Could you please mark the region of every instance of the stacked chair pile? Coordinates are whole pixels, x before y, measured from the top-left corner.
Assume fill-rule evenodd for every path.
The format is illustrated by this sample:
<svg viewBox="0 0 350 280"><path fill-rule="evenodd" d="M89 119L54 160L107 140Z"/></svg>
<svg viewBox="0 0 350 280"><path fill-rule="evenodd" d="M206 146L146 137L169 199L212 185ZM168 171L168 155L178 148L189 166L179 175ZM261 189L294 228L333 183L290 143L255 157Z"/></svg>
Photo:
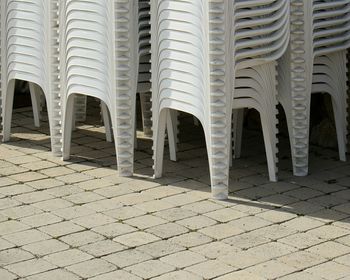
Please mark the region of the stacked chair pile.
<svg viewBox="0 0 350 280"><path fill-rule="evenodd" d="M3 141L9 141L15 80L28 81L33 105L34 125L40 126L41 99L45 97L50 128L52 151L66 160L70 157L71 134L76 120L84 121L86 114L86 97L90 96L100 100L107 141L115 141L118 169L121 176L133 175L136 93L140 93L144 133L149 136L153 135L154 169L155 177L162 176L165 137L168 137L171 159L176 161L177 111L185 112L194 116L203 126L208 156L213 197L226 200L229 188L229 168L233 158L240 158L241 150L244 108L255 108L260 114L270 181L277 181L277 146L278 102L282 105L286 115L291 145L294 175L305 176L308 172L308 159L311 93L318 92L331 94L336 126L340 160L346 160L347 114L347 50L350 46L350 0L138 0L3 0L0 5L1 71L1 104L3 128Z"/></svg>

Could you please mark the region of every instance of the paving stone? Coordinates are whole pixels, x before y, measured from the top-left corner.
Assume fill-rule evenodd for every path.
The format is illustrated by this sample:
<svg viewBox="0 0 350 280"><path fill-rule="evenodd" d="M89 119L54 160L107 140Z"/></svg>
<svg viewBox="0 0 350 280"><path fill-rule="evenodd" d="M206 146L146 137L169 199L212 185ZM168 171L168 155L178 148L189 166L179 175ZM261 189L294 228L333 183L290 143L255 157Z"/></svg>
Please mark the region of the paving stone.
<svg viewBox="0 0 350 280"><path fill-rule="evenodd" d="M22 277L28 276L50 270L55 268L57 267L41 259L31 259L33 260L29 260L14 264L13 264L6 266L6 269Z"/></svg>
<svg viewBox="0 0 350 280"><path fill-rule="evenodd" d="M317 228L313 229L307 232L309 233L324 239L332 239L336 238L350 234L350 230L343 229L332 225L324 225L324 226Z"/></svg>
<svg viewBox="0 0 350 280"><path fill-rule="evenodd" d="M201 255L190 251L181 251L183 252L178 252L161 258L160 261L161 261L177 268L184 268L199 263L206 261L207 259Z"/></svg>
<svg viewBox="0 0 350 280"><path fill-rule="evenodd" d="M205 216L199 215L197 216L191 217L178 221L177 222L177 223L186 227L190 229L191 230L197 230L214 225L217 223L216 221Z"/></svg>
<svg viewBox="0 0 350 280"><path fill-rule="evenodd" d="M126 220L124 222L130 225L138 228L142 230L158 225L167 223L167 221L161 218L151 215L143 215L145 216L141 216Z"/></svg>
<svg viewBox="0 0 350 280"><path fill-rule="evenodd" d="M302 188L294 189L284 193L286 195L291 196L297 198L301 200L306 200L314 197L321 196L324 194L323 192L306 187L300 187Z"/></svg>
<svg viewBox="0 0 350 280"><path fill-rule="evenodd" d="M149 201L153 200L153 198L152 196L141 193L132 193L120 196L119 196L115 198L115 201L124 205L130 206L140 204Z"/></svg>
<svg viewBox="0 0 350 280"><path fill-rule="evenodd" d="M51 237L50 236L35 229L29 229L31 230L27 230L19 232L18 232L3 236L3 238L9 241L10 242L15 244L19 246L25 245L36 242L49 239Z"/></svg>
<svg viewBox="0 0 350 280"><path fill-rule="evenodd" d="M231 208L224 208L222 209L221 209L206 213L204 215L210 218L218 221L223 223L240 218L247 216L247 214L239 211L237 211Z"/></svg>
<svg viewBox="0 0 350 280"><path fill-rule="evenodd" d="M182 246L176 244L167 240L162 240L151 243L138 247L137 246L137 250L138 250L152 256L156 258L162 257L173 253L185 250L186 249Z"/></svg>
<svg viewBox="0 0 350 280"><path fill-rule="evenodd" d="M234 227L236 227L242 230L246 231L250 231L255 229L260 228L267 226L271 224L271 222L270 222L254 216L247 216L249 217L245 217L238 219L234 220L228 223L229 224Z"/></svg>
<svg viewBox="0 0 350 280"><path fill-rule="evenodd" d="M174 267L171 266L167 264L161 262L157 260L150 260L142 263L131 266L125 269L132 273L142 278L146 278L147 279L158 276L160 275L174 270Z"/></svg>
<svg viewBox="0 0 350 280"><path fill-rule="evenodd" d="M271 222L276 223L281 223L292 219L298 216L294 215L296 214L286 212L279 210L269 210L271 211L266 211L258 214L255 216Z"/></svg>
<svg viewBox="0 0 350 280"><path fill-rule="evenodd" d="M303 270L305 269L327 261L326 259L318 255L305 251L298 251L285 256L283 256L277 259L278 261L288 265L296 268L299 270Z"/></svg>
<svg viewBox="0 0 350 280"><path fill-rule="evenodd" d="M78 205L96 201L104 199L104 197L93 192L87 191L83 191L85 192L82 192L70 195L65 197L65 199L75 204L79 204Z"/></svg>
<svg viewBox="0 0 350 280"><path fill-rule="evenodd" d="M315 254L322 256L326 258L333 258L346 254L350 252L350 247L341 244L333 241L328 241L315 246L314 246L306 250L308 251Z"/></svg>
<svg viewBox="0 0 350 280"><path fill-rule="evenodd" d="M70 249L63 251L54 253L44 257L44 261L45 260L51 263L60 267L63 267L82 262L93 258L93 256L82 251L77 249Z"/></svg>
<svg viewBox="0 0 350 280"><path fill-rule="evenodd" d="M185 227L182 226L175 223L165 223L167 224L163 224L156 226L155 226L146 230L146 232L153 234L163 239L168 239L168 238L183 234L188 232L189 230Z"/></svg>
<svg viewBox="0 0 350 280"><path fill-rule="evenodd" d="M34 256L30 253L21 249L17 248L13 248L1 251L0 252L0 266L3 267L10 264L19 262L27 260L34 258Z"/></svg>
<svg viewBox="0 0 350 280"><path fill-rule="evenodd" d="M151 201L150 201L135 205L136 208L140 209L145 212L150 213L151 213L163 210L168 209L173 207L173 205L160 200L153 200Z"/></svg>
<svg viewBox="0 0 350 280"><path fill-rule="evenodd" d="M260 276L244 271L236 271L231 273L230 273L214 279L219 280L231 280L235 279L244 280L265 280L267 279Z"/></svg>
<svg viewBox="0 0 350 280"><path fill-rule="evenodd" d="M224 239L223 242L231 245L238 248L245 249L243 250L253 247L270 242L271 240L261 235L260 232L253 231L251 232L245 233Z"/></svg>
<svg viewBox="0 0 350 280"><path fill-rule="evenodd" d="M11 273L8 271L4 269L0 268L0 279L5 280L14 280L14 279L18 277L15 274Z"/></svg>
<svg viewBox="0 0 350 280"><path fill-rule="evenodd" d="M57 238L61 236L70 234L76 232L84 230L84 228L69 221L66 221L42 227L39 230L46 233L55 238Z"/></svg>
<svg viewBox="0 0 350 280"><path fill-rule="evenodd" d="M272 243L268 243L260 245L249 249L246 251L254 255L267 259L268 260L281 256L289 254L293 252L297 251L297 249L293 247L277 242L270 242Z"/></svg>
<svg viewBox="0 0 350 280"><path fill-rule="evenodd" d="M112 199L102 199L100 200L94 201L84 204L84 208L85 207L92 209L97 212L101 212L110 210L117 209L121 208L123 205L119 203L117 203Z"/></svg>
<svg viewBox="0 0 350 280"><path fill-rule="evenodd" d="M115 271L104 274L91 278L88 279L93 280L120 280L124 279L131 280L143 280L139 277L134 275L127 272L123 270L117 270L119 271Z"/></svg>
<svg viewBox="0 0 350 280"><path fill-rule="evenodd" d="M109 255L102 258L106 260L109 262L114 264L119 267L125 267L140 263L151 259L153 258L149 255L143 252L139 251L135 249L129 249Z"/></svg>
<svg viewBox="0 0 350 280"><path fill-rule="evenodd" d="M301 201L288 205L288 208L290 212L301 215L305 215L309 214L314 213L323 209L324 209L324 207L308 202L304 201Z"/></svg>
<svg viewBox="0 0 350 280"><path fill-rule="evenodd" d="M9 176L9 178L23 183L33 181L42 179L46 178L46 176L42 174L35 172L26 172L24 173L18 174Z"/></svg>
<svg viewBox="0 0 350 280"><path fill-rule="evenodd" d="M35 191L33 192L27 193L15 196L14 195L14 199L23 203L29 204L33 204L33 203L47 200L55 198L53 196L43 191Z"/></svg>
<svg viewBox="0 0 350 280"><path fill-rule="evenodd" d="M342 256L335 259L334 260L335 262L345 265L350 266L350 254L349 254Z"/></svg>
<svg viewBox="0 0 350 280"><path fill-rule="evenodd" d="M112 264L105 261L101 259L93 259L87 261L72 265L67 267L68 270L84 278L92 277L98 275L112 271L116 269L116 267Z"/></svg>
<svg viewBox="0 0 350 280"><path fill-rule="evenodd" d="M91 228L103 225L108 224L115 222L116 221L112 218L106 215L99 213L95 213L97 214L91 214L87 216L79 217L72 220L72 222L73 222L79 225L87 228Z"/></svg>
<svg viewBox="0 0 350 280"><path fill-rule="evenodd" d="M52 211L60 209L72 207L71 206L74 204L66 200L59 198L53 198L55 199L50 199L48 200L35 203L32 205L36 208L38 208L44 211L52 212Z"/></svg>
<svg viewBox="0 0 350 280"><path fill-rule="evenodd" d="M132 232L137 231L137 229L129 225L117 222L118 223L114 223L101 226L93 228L92 230L109 238L113 238L117 236Z"/></svg>
<svg viewBox="0 0 350 280"><path fill-rule="evenodd" d="M111 240L103 240L95 243L85 245L80 247L79 249L86 252L91 255L95 257L99 257L103 256L120 251L124 250L128 247L126 247L118 243Z"/></svg>
<svg viewBox="0 0 350 280"><path fill-rule="evenodd" d="M28 280L64 280L77 280L81 279L81 278L74 274L63 269L56 269L48 271L25 278Z"/></svg>
<svg viewBox="0 0 350 280"><path fill-rule="evenodd" d="M221 224L212 226L208 227L204 228L206 229L201 229L199 232L204 234L214 239L219 240L243 233L244 231L241 229L237 228L232 225L228 224Z"/></svg>
<svg viewBox="0 0 350 280"><path fill-rule="evenodd" d="M162 199L162 201L169 203L175 206L181 206L203 200L203 198L194 196L189 194L190 193L185 193L183 194L179 194L168 197Z"/></svg>
<svg viewBox="0 0 350 280"><path fill-rule="evenodd" d="M48 189L64 185L62 182L51 178L47 178L47 179L40 180L29 182L26 184L38 190L41 190Z"/></svg>
<svg viewBox="0 0 350 280"><path fill-rule="evenodd" d="M65 196L81 192L85 191L72 185L64 185L62 186L56 187L44 190L44 192L54 197L51 198L58 197L56 198L61 198Z"/></svg>
<svg viewBox="0 0 350 280"><path fill-rule="evenodd" d="M191 251L198 253L204 256L209 259L217 259L219 256L231 254L232 252L236 252L241 250L240 249L236 247L227 244L220 241L216 241L209 243L195 247L190 248Z"/></svg>
<svg viewBox="0 0 350 280"><path fill-rule="evenodd" d="M27 185L23 184L16 184L14 185L13 185L5 187L1 187L0 190L0 194L4 195L5 196L12 196L26 193L31 192L33 192L35 189Z"/></svg>
<svg viewBox="0 0 350 280"><path fill-rule="evenodd" d="M56 177L73 173L75 172L73 170L63 166L57 166L59 167L54 167L42 170L40 172L50 177Z"/></svg>
<svg viewBox="0 0 350 280"><path fill-rule="evenodd" d="M247 269L246 271L263 277L267 279L277 279L283 276L291 273L296 271L297 269L277 261L273 260L267 262L253 266Z"/></svg>
<svg viewBox="0 0 350 280"><path fill-rule="evenodd" d="M308 217L301 216L283 223L283 225L296 230L301 231L306 231L315 228L320 227L324 225L325 224L321 222L314 219L312 219Z"/></svg>
<svg viewBox="0 0 350 280"><path fill-rule="evenodd" d="M142 232L135 232L131 233L119 236L113 239L115 241L127 246L131 247L135 247L139 246L156 241L161 239L153 235L148 233Z"/></svg>
<svg viewBox="0 0 350 280"><path fill-rule="evenodd" d="M87 181L92 179L94 178L90 176L85 174L79 173L74 173L72 174L65 175L57 177L56 178L56 179L68 184L72 184L77 183L84 181Z"/></svg>
<svg viewBox="0 0 350 280"><path fill-rule="evenodd" d="M350 235L349 235L336 239L336 241L342 244L346 245L350 247Z"/></svg>
<svg viewBox="0 0 350 280"><path fill-rule="evenodd" d="M72 206L74 207L70 207L62 209L58 209L52 212L54 214L63 218L71 220L69 219L72 219L77 218L97 213L94 210L87 208L83 206Z"/></svg>
<svg viewBox="0 0 350 280"><path fill-rule="evenodd" d="M59 217L49 213L42 213L40 214L39 214L27 217L20 219L21 222L28 225L32 227L38 227L53 224L57 223L63 220Z"/></svg>
<svg viewBox="0 0 350 280"><path fill-rule="evenodd" d="M104 240L106 238L105 237L101 235L91 231L87 230L88 231L83 231L75 233L74 233L61 237L60 240L70 245L70 246L77 247L96 242L100 240Z"/></svg>
<svg viewBox="0 0 350 280"><path fill-rule="evenodd" d="M236 268L243 269L266 261L270 259L270 258L264 255L260 254L256 254L252 253L254 252L233 250L232 252L225 255L220 255L217 260L224 263Z"/></svg>
<svg viewBox="0 0 350 280"><path fill-rule="evenodd" d="M0 231L0 235L4 235L13 233L29 229L31 227L21 222L20 222L12 220L8 221L6 221L1 223Z"/></svg>
<svg viewBox="0 0 350 280"><path fill-rule="evenodd" d="M207 236L197 232L191 232L182 235L171 238L170 241L175 243L181 246L188 248L192 247L197 246L211 242L212 240L211 238Z"/></svg>
<svg viewBox="0 0 350 280"><path fill-rule="evenodd" d="M142 193L152 196L155 199L160 199L166 197L167 197L184 192L183 190L179 189L169 186L161 186L146 190Z"/></svg>
<svg viewBox="0 0 350 280"><path fill-rule="evenodd" d="M196 216L196 213L192 212L192 211L181 208L175 207L177 208L173 208L157 212L155 215L165 219L172 222L175 221L187 218L194 216Z"/></svg>
<svg viewBox="0 0 350 280"><path fill-rule="evenodd" d="M50 239L48 240L40 241L38 242L23 246L22 248L27 251L28 251L37 256L42 256L46 255L65 250L66 250L70 247L68 245L55 239Z"/></svg>
<svg viewBox="0 0 350 280"><path fill-rule="evenodd" d="M235 270L234 268L221 262L219 262L214 260L210 260L205 262L204 262L194 265L190 267L186 268L186 270L191 272L197 275L204 277L205 279L209 279L220 276L224 274L226 274Z"/></svg>
<svg viewBox="0 0 350 280"><path fill-rule="evenodd" d="M123 220L128 219L146 214L146 212L138 209L134 207L127 206L113 210L102 212L106 215L114 218L118 220Z"/></svg>
<svg viewBox="0 0 350 280"><path fill-rule="evenodd" d="M322 278L331 280L332 279L339 279L342 277L349 276L350 274L350 268L349 266L345 266L332 261L328 261L330 262L323 263L319 265L313 267L306 270L306 272L310 273L318 277L322 277Z"/></svg>
<svg viewBox="0 0 350 280"><path fill-rule="evenodd" d="M175 271L168 273L162 275L154 278L151 279L153 280L199 280L204 279L201 277L186 271L181 270L183 271Z"/></svg>
<svg viewBox="0 0 350 280"><path fill-rule="evenodd" d="M7 177L1 177L0 180L0 187L8 186L16 184L18 181L11 179Z"/></svg>
<svg viewBox="0 0 350 280"><path fill-rule="evenodd" d="M0 251L3 250L15 247L15 245L1 238L0 239Z"/></svg>
<svg viewBox="0 0 350 280"><path fill-rule="evenodd" d="M202 214L217 210L222 208L224 207L216 203L209 201L200 201L190 204L188 204L182 207L183 208L194 212L200 214Z"/></svg>
<svg viewBox="0 0 350 280"><path fill-rule="evenodd" d="M102 179L92 179L92 180L76 183L75 186L76 186L83 189L87 191L91 191L113 185L109 181Z"/></svg>
<svg viewBox="0 0 350 280"><path fill-rule="evenodd" d="M323 239L312 234L308 233L298 233L279 239L278 241L285 244L295 247L299 249L305 249L310 247L321 243L325 241L325 239Z"/></svg>
<svg viewBox="0 0 350 280"><path fill-rule="evenodd" d="M325 278L320 278L320 276L316 276L312 274L302 271L303 272L298 272L287 275L280 278L282 280L318 280L323 279Z"/></svg>
<svg viewBox="0 0 350 280"><path fill-rule="evenodd" d="M0 210L8 208L17 206L21 204L20 202L14 199L10 198L1 198L0 201Z"/></svg>

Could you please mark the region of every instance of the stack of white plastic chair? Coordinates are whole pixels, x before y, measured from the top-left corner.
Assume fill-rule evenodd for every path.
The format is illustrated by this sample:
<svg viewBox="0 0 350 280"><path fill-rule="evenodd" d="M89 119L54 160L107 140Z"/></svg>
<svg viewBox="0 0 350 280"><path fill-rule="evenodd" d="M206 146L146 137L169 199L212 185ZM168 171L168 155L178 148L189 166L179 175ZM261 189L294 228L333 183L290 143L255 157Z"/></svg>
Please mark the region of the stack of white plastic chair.
<svg viewBox="0 0 350 280"><path fill-rule="evenodd" d="M151 109L151 75L150 70L151 66L150 61L151 56L150 51L151 47L150 42L150 4L149 0L139 0L139 11L138 15L139 25L139 67L138 86L137 91L140 95L142 117L143 131L146 136L152 136L152 125L151 118L152 114Z"/></svg>
<svg viewBox="0 0 350 280"><path fill-rule="evenodd" d="M276 180L277 109L276 88L276 60L282 56L288 44L289 32L288 24L289 16L289 2L282 0L267 0L263 1L249 0L242 1L208 0L188 0L184 1L152 0L152 96L154 143L155 177L160 177L162 173L164 142L164 132L170 115L169 110L178 110L193 114L202 124L205 135L209 161L212 191L213 196L218 199L225 199L228 195L228 180L231 133L231 122L232 110L247 107L256 108L262 116L263 128L271 179Z"/></svg>
<svg viewBox="0 0 350 280"><path fill-rule="evenodd" d="M48 116L50 128L52 150L54 154L60 154L61 150L60 116L60 104L58 62L58 0L2 0L1 5L1 84L2 106L3 130L3 141L8 141L10 136L15 80L21 80L28 81L30 85L32 96L34 112L37 126L39 119L39 103L41 91L45 96L48 109Z"/></svg>
<svg viewBox="0 0 350 280"><path fill-rule="evenodd" d="M137 35L137 27L134 23L137 19L137 2L130 0L71 0L63 2L61 12L61 37L60 44L62 69L61 74L62 87L63 119L63 158L67 160L70 156L70 147L74 109L74 97L79 94L95 97L103 101L109 111L113 128L119 173L122 176L132 175L133 171L135 103L138 70Z"/></svg>
<svg viewBox="0 0 350 280"><path fill-rule="evenodd" d="M339 156L341 160L346 161L347 109L347 63L346 50L350 45L350 0L329 1L291 0L291 36L290 45L280 64L279 99L285 111L288 124L292 154L294 175L303 176L308 174L309 135L310 123L310 110L311 94L315 92L327 93L331 95L338 140Z"/></svg>

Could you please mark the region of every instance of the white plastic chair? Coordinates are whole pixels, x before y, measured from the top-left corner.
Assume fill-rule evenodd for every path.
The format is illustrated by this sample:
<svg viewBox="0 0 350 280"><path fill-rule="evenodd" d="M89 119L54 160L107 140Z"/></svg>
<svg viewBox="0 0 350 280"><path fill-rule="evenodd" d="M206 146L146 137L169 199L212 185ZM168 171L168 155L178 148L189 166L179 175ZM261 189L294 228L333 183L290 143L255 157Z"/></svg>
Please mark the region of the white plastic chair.
<svg viewBox="0 0 350 280"><path fill-rule="evenodd" d="M72 119L74 111L74 97L78 94L90 96L100 99L109 111L113 128L119 173L122 176L130 176L133 172L135 103L138 58L137 51L137 25L133 24L137 16L137 2L125 0L70 0L62 4L61 15L61 28L62 74L63 130L63 159L67 160L70 156L70 145L72 129Z"/></svg>
<svg viewBox="0 0 350 280"><path fill-rule="evenodd" d="M44 94L47 102L51 139L51 146L54 154L61 154L60 111L60 103L58 65L58 0L3 0L1 3L1 57L2 61L1 76L2 112L3 124L3 141L9 141L10 136L15 80L17 79L29 82L32 96L34 113L36 125L39 125L39 97L41 90Z"/></svg>
<svg viewBox="0 0 350 280"><path fill-rule="evenodd" d="M328 1L291 0L291 38L288 51L281 61L279 69L280 76L279 81L279 99L285 111L288 125L292 155L294 176L304 176L308 174L308 166L311 94L317 92L331 94L336 127L340 160L346 161L347 111L347 65L346 49L350 47L350 4L349 0Z"/></svg>
<svg viewBox="0 0 350 280"><path fill-rule="evenodd" d="M192 114L201 122L205 133L210 169L212 193L216 199L226 199L228 195L228 180L231 133L231 120L232 110L248 107L256 108L262 116L264 134L271 179L276 179L276 123L276 60L282 56L287 46L289 33L288 23L289 13L289 3L283 0L245 1L226 1L222 0L210 1L191 0L184 1L152 0L152 9L152 104L154 132L154 165L155 177L160 177L162 173L165 127L171 116L170 110L178 110Z"/></svg>
<svg viewBox="0 0 350 280"><path fill-rule="evenodd" d="M142 117L143 131L146 136L152 136L152 130L151 93L151 72L150 74L151 66L150 62L151 56L150 51L151 47L150 42L150 4L149 0L139 0L138 15L139 37L139 64L138 86L137 91L140 95Z"/></svg>

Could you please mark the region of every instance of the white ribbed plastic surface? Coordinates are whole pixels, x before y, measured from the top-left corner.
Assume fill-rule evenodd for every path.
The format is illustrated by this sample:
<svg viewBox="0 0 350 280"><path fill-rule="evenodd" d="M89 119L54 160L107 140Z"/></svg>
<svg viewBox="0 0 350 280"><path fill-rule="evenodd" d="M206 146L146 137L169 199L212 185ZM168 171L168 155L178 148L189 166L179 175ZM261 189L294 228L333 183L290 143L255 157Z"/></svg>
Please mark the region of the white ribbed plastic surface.
<svg viewBox="0 0 350 280"><path fill-rule="evenodd" d="M64 111L63 124L63 158L68 159L70 155L70 146L73 114L74 110L74 99L77 94L87 95L100 99L106 106L110 112L115 142L119 175L124 176L132 175L133 171L134 139L136 85L138 69L137 40L137 27L134 23L137 18L137 2L130 0L102 0L98 1L88 0L70 0L62 4L61 15L61 28L62 32L61 47L63 63L62 76L62 87Z"/></svg>
<svg viewBox="0 0 350 280"><path fill-rule="evenodd" d="M52 150L54 154L60 154L61 148L60 119L61 121L60 108L60 102L58 74L58 0L2 0L1 5L1 76L2 113L3 123L3 141L8 141L10 137L13 98L14 92L15 80L18 79L30 82L30 89L32 97L35 121L35 125L39 125L40 97L42 91L45 96L47 104L50 127Z"/></svg>
<svg viewBox="0 0 350 280"><path fill-rule="evenodd" d="M346 0L333 1L307 0L291 0L291 38L288 51L281 61L279 69L280 76L279 83L279 100L284 108L287 119L291 145L294 176L304 176L308 174L309 135L310 125L310 110L311 94L315 92L327 93L331 95L338 139L339 156L341 160L346 161L347 109L347 66L346 49L350 47L350 2Z"/></svg>

